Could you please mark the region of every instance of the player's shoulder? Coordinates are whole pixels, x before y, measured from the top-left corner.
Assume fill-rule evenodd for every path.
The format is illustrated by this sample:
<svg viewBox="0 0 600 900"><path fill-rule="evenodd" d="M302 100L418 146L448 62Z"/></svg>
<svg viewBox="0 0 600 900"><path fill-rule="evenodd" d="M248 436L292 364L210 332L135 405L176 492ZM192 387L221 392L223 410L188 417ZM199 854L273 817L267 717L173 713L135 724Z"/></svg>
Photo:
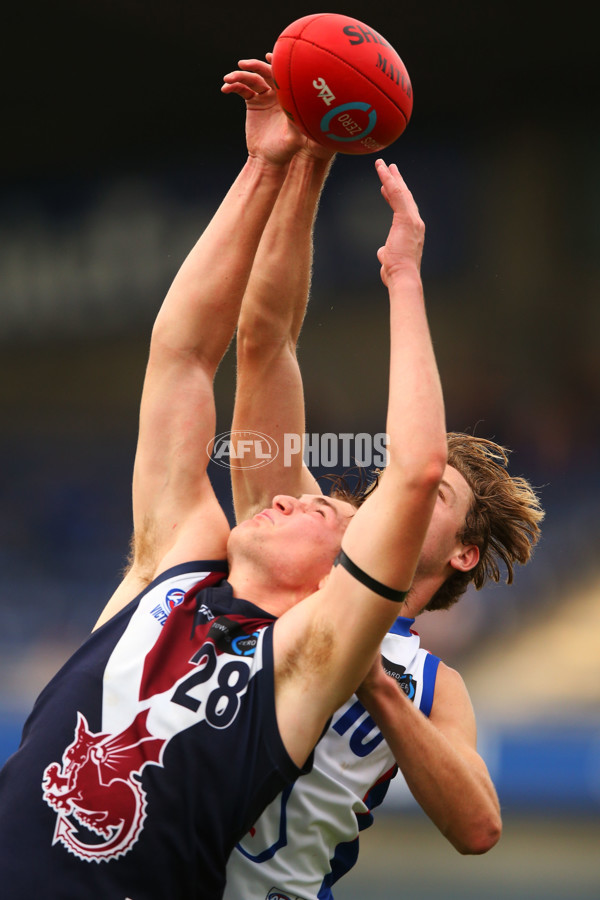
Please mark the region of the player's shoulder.
<svg viewBox="0 0 600 900"><path fill-rule="evenodd" d="M440 660L436 680L432 714L434 718L442 711L449 712L461 709L472 714L472 704L466 683L462 675L454 668Z"/></svg>
<svg viewBox="0 0 600 900"><path fill-rule="evenodd" d="M442 660L440 658L438 666L438 673L437 678L439 683L450 689L468 691L464 679L458 670L450 666Z"/></svg>
<svg viewBox="0 0 600 900"><path fill-rule="evenodd" d="M142 571L134 564L130 568L106 605L94 628L96 630L119 613L131 606L132 612L147 595L164 594L164 603L170 610L175 596L182 598L186 592L195 586L210 582L214 584L225 578L228 570L227 562L224 558L210 560L192 560L162 569L152 576Z"/></svg>

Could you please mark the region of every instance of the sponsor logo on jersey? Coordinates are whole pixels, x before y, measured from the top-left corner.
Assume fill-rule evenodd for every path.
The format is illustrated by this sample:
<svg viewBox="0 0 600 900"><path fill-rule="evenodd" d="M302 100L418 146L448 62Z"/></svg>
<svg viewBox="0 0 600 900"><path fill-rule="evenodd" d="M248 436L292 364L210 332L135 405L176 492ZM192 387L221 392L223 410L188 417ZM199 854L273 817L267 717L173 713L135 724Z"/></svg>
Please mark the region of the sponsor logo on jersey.
<svg viewBox="0 0 600 900"><path fill-rule="evenodd" d="M202 603L198 608L196 612L196 621L197 625L200 621L209 621L214 620L215 616L206 604Z"/></svg>
<svg viewBox="0 0 600 900"><path fill-rule="evenodd" d="M396 681L398 685L410 699L414 701L417 687L417 683L411 673L406 673L406 667L392 662L382 655L382 662L385 672Z"/></svg>
<svg viewBox="0 0 600 900"><path fill-rule="evenodd" d="M255 654L259 635L258 631L248 634L240 623L223 616L215 620L209 630L207 637L212 640L219 651L239 656L251 656Z"/></svg>
<svg viewBox="0 0 600 900"><path fill-rule="evenodd" d="M61 763L53 762L45 769L42 780L43 799L57 815L53 844L60 843L71 853L84 861L102 862L115 859L127 853L138 840L146 815L146 795L139 776L147 764L162 765L160 758L166 740L154 737L146 728L147 710L143 710L126 730L117 735L95 733L90 730L85 716L79 713L72 743L64 751Z"/></svg>
<svg viewBox="0 0 600 900"><path fill-rule="evenodd" d="M185 596L185 591L180 588L171 588L161 600L150 612L163 626L169 614L174 608L182 603Z"/></svg>

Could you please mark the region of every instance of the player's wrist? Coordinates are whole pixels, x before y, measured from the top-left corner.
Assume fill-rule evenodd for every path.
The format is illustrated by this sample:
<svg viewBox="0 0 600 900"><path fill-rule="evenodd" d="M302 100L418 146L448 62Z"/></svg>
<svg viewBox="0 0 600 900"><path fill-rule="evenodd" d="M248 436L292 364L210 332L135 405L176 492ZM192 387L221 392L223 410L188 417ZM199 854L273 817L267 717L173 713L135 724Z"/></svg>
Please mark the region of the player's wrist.
<svg viewBox="0 0 600 900"><path fill-rule="evenodd" d="M335 158L336 153L330 149L309 141L301 148L298 151L295 158L301 163L307 166L327 171Z"/></svg>
<svg viewBox="0 0 600 900"><path fill-rule="evenodd" d="M247 159L245 168L251 176L259 178L259 180L272 183L279 186L283 184L290 165L290 159L279 159L257 153L249 153Z"/></svg>
<svg viewBox="0 0 600 900"><path fill-rule="evenodd" d="M401 292L407 291L416 292L422 295L422 280L419 266L414 259L407 258L406 260L399 261L389 266L384 267L386 279L386 283L390 292L394 291Z"/></svg>

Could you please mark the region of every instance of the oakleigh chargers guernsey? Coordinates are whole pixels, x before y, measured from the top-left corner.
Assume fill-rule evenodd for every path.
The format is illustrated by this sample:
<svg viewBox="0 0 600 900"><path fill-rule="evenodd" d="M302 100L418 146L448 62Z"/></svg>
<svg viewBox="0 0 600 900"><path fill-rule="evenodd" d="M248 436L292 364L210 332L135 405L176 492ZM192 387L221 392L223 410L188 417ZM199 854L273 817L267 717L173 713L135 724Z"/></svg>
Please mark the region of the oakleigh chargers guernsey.
<svg viewBox="0 0 600 900"><path fill-rule="evenodd" d="M272 640L274 618L249 602L235 598L225 576L224 561L182 564L165 572L125 608L92 634L41 693L24 728L21 745L0 773L0 894L4 900L211 900L221 897L227 856L266 805L300 774L282 744L275 718Z"/></svg>
<svg viewBox="0 0 600 900"><path fill-rule="evenodd" d="M381 733L355 695L335 714L327 731L315 749L312 771L291 784L269 806L233 852L228 863L225 900L331 900L333 884L353 866L358 856L358 836L373 820L371 810L381 803L398 766ZM382 643L382 659L385 670L423 713L430 715L439 659L420 647L420 637L410 629L415 620L399 617Z"/></svg>

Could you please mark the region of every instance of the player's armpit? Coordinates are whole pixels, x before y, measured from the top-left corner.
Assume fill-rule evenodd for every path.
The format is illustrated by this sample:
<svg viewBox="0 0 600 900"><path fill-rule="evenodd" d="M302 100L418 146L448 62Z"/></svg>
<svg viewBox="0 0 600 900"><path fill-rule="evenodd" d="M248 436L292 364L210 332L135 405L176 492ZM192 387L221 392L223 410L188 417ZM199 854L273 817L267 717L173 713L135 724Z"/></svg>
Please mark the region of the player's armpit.
<svg viewBox="0 0 600 900"><path fill-rule="evenodd" d="M337 566L324 581L320 589L282 615L275 626L274 637L276 678L275 683L277 717L281 735L289 754L298 765L303 765L317 741L330 715L349 698L368 671L379 648L383 622L389 628L398 614L398 605L375 594L357 581L342 567ZM307 694L312 698L308 706L305 701ZM297 711L302 708L301 721Z"/></svg>

